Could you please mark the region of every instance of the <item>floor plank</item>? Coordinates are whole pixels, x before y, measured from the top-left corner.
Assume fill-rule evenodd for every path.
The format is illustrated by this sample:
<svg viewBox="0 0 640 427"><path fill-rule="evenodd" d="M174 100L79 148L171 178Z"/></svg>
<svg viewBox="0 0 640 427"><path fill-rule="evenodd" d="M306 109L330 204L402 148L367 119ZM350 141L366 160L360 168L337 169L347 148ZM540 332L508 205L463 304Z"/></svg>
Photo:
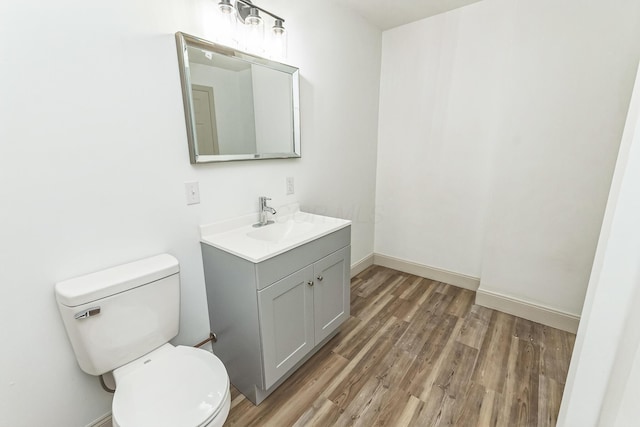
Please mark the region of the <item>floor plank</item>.
<svg viewBox="0 0 640 427"><path fill-rule="evenodd" d="M555 426L575 336L569 333L475 305L473 292L443 283L378 266L371 266L352 279L351 316L341 327L341 331L262 403L256 407L232 387L232 407L225 426L321 427L328 426L457 426L468 427Z"/></svg>

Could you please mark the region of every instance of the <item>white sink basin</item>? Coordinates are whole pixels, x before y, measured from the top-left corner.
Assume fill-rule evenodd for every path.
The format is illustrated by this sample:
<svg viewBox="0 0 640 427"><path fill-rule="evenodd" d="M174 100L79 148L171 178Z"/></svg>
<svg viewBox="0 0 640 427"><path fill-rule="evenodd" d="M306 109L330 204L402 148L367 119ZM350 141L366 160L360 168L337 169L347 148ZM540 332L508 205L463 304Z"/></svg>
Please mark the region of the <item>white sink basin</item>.
<svg viewBox="0 0 640 427"><path fill-rule="evenodd" d="M301 245L348 226L352 221L307 213L299 211L299 206L296 204L278 208L279 214L274 217L274 223L257 228L253 227L258 217L257 213L229 220L201 226L201 242L221 249L255 263L260 262Z"/></svg>
<svg viewBox="0 0 640 427"><path fill-rule="evenodd" d="M307 233L313 230L316 224L312 222L298 221L291 218L283 222L278 222L257 228L247 233L247 236L253 239L270 242L277 242L286 239L290 239L296 236Z"/></svg>

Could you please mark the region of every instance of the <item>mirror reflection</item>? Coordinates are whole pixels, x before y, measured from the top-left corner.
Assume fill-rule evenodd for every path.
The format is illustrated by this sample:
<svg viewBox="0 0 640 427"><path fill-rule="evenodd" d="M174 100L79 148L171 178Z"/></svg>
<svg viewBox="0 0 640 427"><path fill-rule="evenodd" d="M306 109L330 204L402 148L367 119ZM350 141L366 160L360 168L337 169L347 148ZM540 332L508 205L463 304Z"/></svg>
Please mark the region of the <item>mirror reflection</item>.
<svg viewBox="0 0 640 427"><path fill-rule="evenodd" d="M298 69L293 67L241 52L181 33L176 33L178 49L190 155L192 163L237 160L300 157L298 90Z"/></svg>

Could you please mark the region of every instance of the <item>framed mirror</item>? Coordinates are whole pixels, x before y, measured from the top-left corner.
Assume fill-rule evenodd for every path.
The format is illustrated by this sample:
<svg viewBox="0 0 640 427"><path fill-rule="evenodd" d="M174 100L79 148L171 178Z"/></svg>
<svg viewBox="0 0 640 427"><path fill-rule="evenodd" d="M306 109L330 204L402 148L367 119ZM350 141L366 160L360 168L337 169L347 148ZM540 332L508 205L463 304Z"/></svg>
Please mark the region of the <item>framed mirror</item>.
<svg viewBox="0 0 640 427"><path fill-rule="evenodd" d="M190 159L192 164L199 163L300 157L299 78L299 70L294 67L243 52L177 31L176 38Z"/></svg>

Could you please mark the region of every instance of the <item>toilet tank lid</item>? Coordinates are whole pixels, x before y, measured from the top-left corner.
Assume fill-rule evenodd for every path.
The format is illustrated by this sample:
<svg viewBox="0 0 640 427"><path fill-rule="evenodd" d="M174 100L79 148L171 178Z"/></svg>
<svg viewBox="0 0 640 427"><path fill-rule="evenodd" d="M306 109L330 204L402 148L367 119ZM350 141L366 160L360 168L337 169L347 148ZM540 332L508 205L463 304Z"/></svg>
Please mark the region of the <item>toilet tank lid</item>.
<svg viewBox="0 0 640 427"><path fill-rule="evenodd" d="M65 306L74 307L94 301L146 284L159 280L179 272L179 264L176 258L168 254L162 254L78 277L55 283L55 292L57 301Z"/></svg>

